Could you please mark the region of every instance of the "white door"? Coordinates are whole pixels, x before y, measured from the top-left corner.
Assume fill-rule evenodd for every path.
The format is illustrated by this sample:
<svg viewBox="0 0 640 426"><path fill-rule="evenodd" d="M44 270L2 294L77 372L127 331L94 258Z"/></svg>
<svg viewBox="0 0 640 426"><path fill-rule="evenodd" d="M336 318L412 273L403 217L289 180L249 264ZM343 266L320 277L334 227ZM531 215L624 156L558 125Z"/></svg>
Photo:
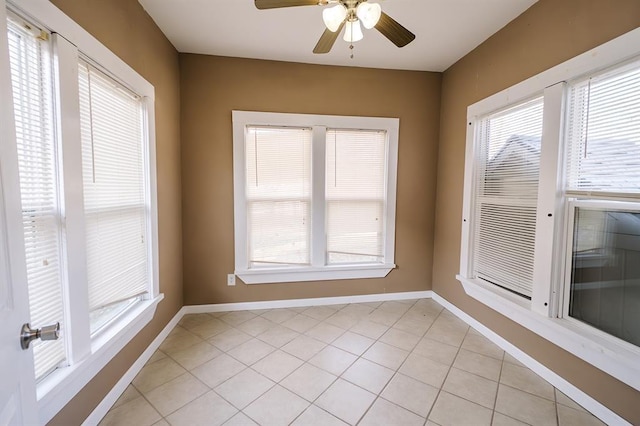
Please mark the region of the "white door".
<svg viewBox="0 0 640 426"><path fill-rule="evenodd" d="M17 158L14 129L6 24L7 20L5 0L0 0L0 378L0 426L11 425L33 425L38 423L32 349L22 350L20 343L20 333L22 324L28 322L29 315L28 298L20 201Z"/></svg>

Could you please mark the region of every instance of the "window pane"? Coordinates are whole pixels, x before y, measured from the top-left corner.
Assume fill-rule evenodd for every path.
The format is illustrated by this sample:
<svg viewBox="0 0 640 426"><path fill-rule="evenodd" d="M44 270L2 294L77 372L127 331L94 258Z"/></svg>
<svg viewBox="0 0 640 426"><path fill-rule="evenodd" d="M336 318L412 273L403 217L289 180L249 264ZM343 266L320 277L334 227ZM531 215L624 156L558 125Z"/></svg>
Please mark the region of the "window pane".
<svg viewBox="0 0 640 426"><path fill-rule="evenodd" d="M326 136L326 189L327 263L367 263L384 261L384 243L386 194L386 131L348 130L329 129Z"/></svg>
<svg viewBox="0 0 640 426"><path fill-rule="evenodd" d="M570 316L640 347L640 212L581 208L575 208L575 217L572 267L569 309Z"/></svg>
<svg viewBox="0 0 640 426"><path fill-rule="evenodd" d="M147 233L147 211L145 189L144 139L143 130L143 112L141 100L108 77L81 60L79 71L84 200L89 295L90 327L92 334L120 313L133 300L148 292L149 284L149 267Z"/></svg>
<svg viewBox="0 0 640 426"><path fill-rule="evenodd" d="M568 142L568 164L567 177L569 190L587 190L623 193L640 193L640 63L636 63L577 83L572 86L569 105Z"/></svg>
<svg viewBox="0 0 640 426"><path fill-rule="evenodd" d="M48 42L40 38L40 31L34 32L34 27L27 28L21 19L8 20L8 34L19 168L28 288L29 288L30 322L33 327L39 327L63 321L63 312L61 278L61 245L56 153L53 131L53 112L50 46ZM34 344L35 375L40 379L66 359L64 332L58 340L44 342L38 339Z"/></svg>
<svg viewBox="0 0 640 426"><path fill-rule="evenodd" d="M311 161L311 128L247 127L245 141L247 216L249 267L310 264L310 233Z"/></svg>
<svg viewBox="0 0 640 426"><path fill-rule="evenodd" d="M538 187L542 130L543 99L539 98L487 117L480 122L479 167L478 179L476 183L474 269L475 276L527 298L531 298L535 241Z"/></svg>

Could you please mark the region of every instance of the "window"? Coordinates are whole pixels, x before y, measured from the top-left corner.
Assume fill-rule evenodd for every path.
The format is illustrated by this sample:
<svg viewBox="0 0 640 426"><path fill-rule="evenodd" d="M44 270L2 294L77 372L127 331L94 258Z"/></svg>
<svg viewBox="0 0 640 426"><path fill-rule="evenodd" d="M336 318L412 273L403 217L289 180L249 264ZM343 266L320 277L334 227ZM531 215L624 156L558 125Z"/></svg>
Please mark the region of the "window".
<svg viewBox="0 0 640 426"><path fill-rule="evenodd" d="M248 284L259 283L378 277L385 276L394 266L395 193L398 120L394 119L266 113L233 111L236 274Z"/></svg>
<svg viewBox="0 0 640 426"><path fill-rule="evenodd" d="M640 235L640 50L640 29L630 33L469 107L460 273L458 277L468 294L635 388L640 389Z"/></svg>
<svg viewBox="0 0 640 426"><path fill-rule="evenodd" d="M38 327L61 322L61 337L55 341L36 341L33 348L40 418L45 424L132 338L149 322L162 295L158 294L157 271L157 231L156 227L153 87L47 1L20 6L26 10L8 10L6 26L9 42L9 59L17 154L17 173L6 178L16 180L20 187L31 326ZM47 20L60 27L45 30ZM74 36L74 44L57 34Z"/></svg>

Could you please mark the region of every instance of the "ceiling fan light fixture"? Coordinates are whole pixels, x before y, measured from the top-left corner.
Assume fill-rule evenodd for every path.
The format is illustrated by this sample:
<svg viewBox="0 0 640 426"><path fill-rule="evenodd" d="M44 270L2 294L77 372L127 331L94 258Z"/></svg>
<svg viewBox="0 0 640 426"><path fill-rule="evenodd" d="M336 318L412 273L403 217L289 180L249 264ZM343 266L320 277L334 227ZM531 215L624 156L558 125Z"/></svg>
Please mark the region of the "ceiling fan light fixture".
<svg viewBox="0 0 640 426"><path fill-rule="evenodd" d="M325 25L330 31L335 32L340 28L340 26L345 19L347 15L347 11L346 7L341 4L338 4L335 6L323 9L323 20Z"/></svg>
<svg viewBox="0 0 640 426"><path fill-rule="evenodd" d="M366 1L361 3L357 6L356 13L357 16L364 26L365 28L370 29L374 27L378 22L381 16L381 7L379 4Z"/></svg>
<svg viewBox="0 0 640 426"><path fill-rule="evenodd" d="M363 39L363 35L359 20L355 20L353 21L347 21L343 38L347 42L356 42Z"/></svg>

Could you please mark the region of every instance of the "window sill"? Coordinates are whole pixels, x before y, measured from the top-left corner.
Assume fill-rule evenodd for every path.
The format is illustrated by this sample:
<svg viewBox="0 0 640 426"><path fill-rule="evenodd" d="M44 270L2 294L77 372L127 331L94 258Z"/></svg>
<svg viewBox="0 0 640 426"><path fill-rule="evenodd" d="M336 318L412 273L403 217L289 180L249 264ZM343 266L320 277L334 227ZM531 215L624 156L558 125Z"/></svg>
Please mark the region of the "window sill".
<svg viewBox="0 0 640 426"><path fill-rule="evenodd" d="M60 368L53 372L37 386L38 412L41 424L46 424L131 340L150 322L154 315L158 304L165 296L161 294L151 300L146 300L139 303L114 322L109 329L97 336L92 343L91 354L84 359L71 366Z"/></svg>
<svg viewBox="0 0 640 426"><path fill-rule="evenodd" d="M458 275L456 277L462 284L466 294L549 341L607 373L637 390L640 390L640 350L616 339L596 332L590 327L573 320L560 318L551 318L531 311L529 301L516 300L515 296L504 294L497 288L484 284L476 279L471 279Z"/></svg>
<svg viewBox="0 0 640 426"><path fill-rule="evenodd" d="M336 265L321 267L304 267L276 268L248 270L238 270L234 272L245 284L257 284L287 282L314 281L349 279L372 278L381 278L386 276L397 265L393 264L375 264L373 265Z"/></svg>

